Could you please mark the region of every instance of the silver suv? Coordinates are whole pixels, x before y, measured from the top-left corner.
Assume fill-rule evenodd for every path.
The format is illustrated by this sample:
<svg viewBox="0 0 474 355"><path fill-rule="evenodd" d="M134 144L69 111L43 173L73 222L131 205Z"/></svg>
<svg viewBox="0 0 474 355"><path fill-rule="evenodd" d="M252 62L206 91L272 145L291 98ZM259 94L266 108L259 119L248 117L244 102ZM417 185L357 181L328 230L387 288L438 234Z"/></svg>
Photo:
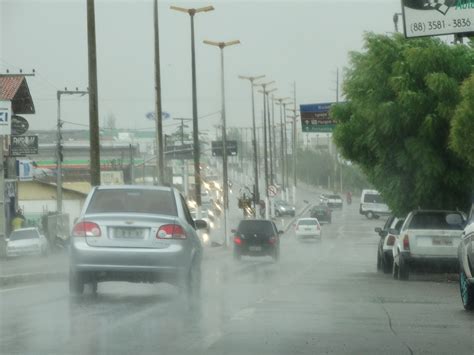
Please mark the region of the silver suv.
<svg viewBox="0 0 474 355"><path fill-rule="evenodd" d="M97 291L97 283L102 281L155 282L167 282L187 289L191 295L200 291L200 269L202 253L202 246L195 229L206 229L206 222L200 220L194 221L183 198L176 189L167 187L145 186L101 186L93 189L88 196L80 216L72 231L70 254L70 289L72 293L82 294L86 283L92 284L93 290Z"/></svg>

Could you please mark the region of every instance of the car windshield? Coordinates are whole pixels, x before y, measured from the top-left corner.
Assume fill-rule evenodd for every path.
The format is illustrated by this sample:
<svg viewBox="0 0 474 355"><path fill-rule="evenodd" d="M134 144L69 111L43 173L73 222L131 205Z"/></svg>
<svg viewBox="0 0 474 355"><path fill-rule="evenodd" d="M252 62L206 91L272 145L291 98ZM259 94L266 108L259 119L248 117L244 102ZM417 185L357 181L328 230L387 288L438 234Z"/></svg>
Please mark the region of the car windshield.
<svg viewBox="0 0 474 355"><path fill-rule="evenodd" d="M19 240L38 239L39 239L39 235L37 231L35 230L19 230L12 232L10 235L10 240L14 241Z"/></svg>
<svg viewBox="0 0 474 355"><path fill-rule="evenodd" d="M275 231L273 227L271 222L267 221L252 220L244 221L241 221L238 227L238 230L241 234L246 235L257 234L269 236L274 235Z"/></svg>
<svg viewBox="0 0 474 355"><path fill-rule="evenodd" d="M177 207L172 193L168 191L146 189L142 190L138 189L97 189L93 195L86 212L87 214L102 213L133 213L156 214L160 214L173 216L177 216Z"/></svg>
<svg viewBox="0 0 474 355"><path fill-rule="evenodd" d="M422 213L416 213L413 217L409 225L409 229L425 229L448 230L463 230L463 223L454 223L450 220L450 216L455 215L459 216L459 221L463 221L462 215L449 212L426 212Z"/></svg>
<svg viewBox="0 0 474 355"><path fill-rule="evenodd" d="M298 221L298 225L302 225L313 226L318 225L317 220L313 219L306 219L304 220L300 220Z"/></svg>
<svg viewBox="0 0 474 355"><path fill-rule="evenodd" d="M367 203L376 203L383 204L384 202L381 195L377 194L366 194L364 197L364 202Z"/></svg>

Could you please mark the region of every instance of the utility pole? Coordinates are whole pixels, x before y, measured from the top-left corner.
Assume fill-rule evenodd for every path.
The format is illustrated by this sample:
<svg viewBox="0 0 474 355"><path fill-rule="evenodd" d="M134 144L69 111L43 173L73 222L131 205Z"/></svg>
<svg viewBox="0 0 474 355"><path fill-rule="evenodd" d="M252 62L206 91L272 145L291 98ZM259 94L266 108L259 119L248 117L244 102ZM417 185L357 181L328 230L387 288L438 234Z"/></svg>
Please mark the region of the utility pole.
<svg viewBox="0 0 474 355"><path fill-rule="evenodd" d="M256 217L256 206L260 198L259 195L259 188L258 159L258 155L257 132L255 114L254 89L254 81L265 77L265 75L258 76L239 76L240 79L250 80L251 91L252 113L252 123L253 133L252 138L253 156L254 178L254 190L253 188L254 196L254 217Z"/></svg>
<svg viewBox="0 0 474 355"><path fill-rule="evenodd" d="M282 190L282 194L283 198L282 199L286 200L285 194L286 186L285 178L286 154L285 144L286 128L286 105L285 101L289 99L289 97L282 98L275 98L280 108L280 162L281 168ZM285 121L283 121L283 112L285 112ZM275 151L276 153L276 148Z"/></svg>
<svg viewBox="0 0 474 355"><path fill-rule="evenodd" d="M101 182L100 175L100 140L99 129L98 106L97 64L96 41L94 0L87 0L87 15L88 55L89 103L90 154L90 164L91 186L99 186Z"/></svg>
<svg viewBox="0 0 474 355"><path fill-rule="evenodd" d="M297 139L296 124L297 118L296 99L296 83L294 80L293 87L293 95L294 93L293 102L294 109L293 110L294 114L293 121L293 204L296 204L296 197L297 177L296 169L297 167L297 150L296 152L297 147L296 143Z"/></svg>
<svg viewBox="0 0 474 355"><path fill-rule="evenodd" d="M157 140L156 149L156 160L158 184L162 184L165 182L164 171L164 155L163 138L162 115L161 86L160 56L159 42L158 1L154 0L154 49L155 71L155 108L156 142Z"/></svg>
<svg viewBox="0 0 474 355"><path fill-rule="evenodd" d="M66 87L64 90L58 90L57 93L57 147L56 151L57 165L56 183L57 187L56 199L57 213L62 215L62 203L63 199L62 192L63 191L62 184L62 167L63 155L62 148L63 150L62 141L62 135L61 130L63 123L61 120L61 95L78 95L83 96L89 93L86 91L79 91L76 87L76 90L69 90L68 91Z"/></svg>

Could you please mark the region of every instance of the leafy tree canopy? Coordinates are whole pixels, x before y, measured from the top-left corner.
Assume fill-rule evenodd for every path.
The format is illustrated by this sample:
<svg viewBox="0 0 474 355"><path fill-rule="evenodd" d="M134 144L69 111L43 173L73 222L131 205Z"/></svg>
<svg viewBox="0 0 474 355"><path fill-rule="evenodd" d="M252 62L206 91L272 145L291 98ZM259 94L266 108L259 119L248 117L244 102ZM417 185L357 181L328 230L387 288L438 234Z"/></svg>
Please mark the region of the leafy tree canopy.
<svg viewBox="0 0 474 355"><path fill-rule="evenodd" d="M464 159L449 148L449 137L454 114L460 101L460 86L472 73L474 61L474 52L471 47L462 45L449 45L433 38L407 40L399 35L392 36L365 34L365 51L350 53L350 66L346 70L343 90L348 102L334 106L332 113L338 124L334 133L335 140L344 157L358 164L371 182L381 193L394 212L401 215L415 208L466 208L470 202L473 168L466 164Z"/></svg>

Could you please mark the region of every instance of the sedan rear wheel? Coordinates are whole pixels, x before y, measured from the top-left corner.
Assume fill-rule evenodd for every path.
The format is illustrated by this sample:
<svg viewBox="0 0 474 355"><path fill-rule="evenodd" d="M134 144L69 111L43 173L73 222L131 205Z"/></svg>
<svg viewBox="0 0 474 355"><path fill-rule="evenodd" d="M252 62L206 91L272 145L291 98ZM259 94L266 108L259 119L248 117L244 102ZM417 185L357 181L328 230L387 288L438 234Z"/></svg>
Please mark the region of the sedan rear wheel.
<svg viewBox="0 0 474 355"><path fill-rule="evenodd" d="M374 213L372 211L368 211L366 214L366 217L369 219L373 219L374 217Z"/></svg>
<svg viewBox="0 0 474 355"><path fill-rule="evenodd" d="M186 282L186 288L188 296L195 298L199 297L201 289L201 271L199 265L193 264L190 269L188 273L188 276Z"/></svg>
<svg viewBox="0 0 474 355"><path fill-rule="evenodd" d="M409 268L407 263L405 259L402 255L399 256L398 275L398 279L401 280L408 280L409 278Z"/></svg>
<svg viewBox="0 0 474 355"><path fill-rule="evenodd" d="M473 311L474 309L474 285L469 283L466 275L464 271L460 271L460 277L459 281L460 283L460 287L461 299L465 310L469 311Z"/></svg>
<svg viewBox="0 0 474 355"><path fill-rule="evenodd" d="M75 295L82 295L84 291L84 286L85 284L84 277L83 273L74 271L71 270L69 274L69 285L70 293L74 294Z"/></svg>

